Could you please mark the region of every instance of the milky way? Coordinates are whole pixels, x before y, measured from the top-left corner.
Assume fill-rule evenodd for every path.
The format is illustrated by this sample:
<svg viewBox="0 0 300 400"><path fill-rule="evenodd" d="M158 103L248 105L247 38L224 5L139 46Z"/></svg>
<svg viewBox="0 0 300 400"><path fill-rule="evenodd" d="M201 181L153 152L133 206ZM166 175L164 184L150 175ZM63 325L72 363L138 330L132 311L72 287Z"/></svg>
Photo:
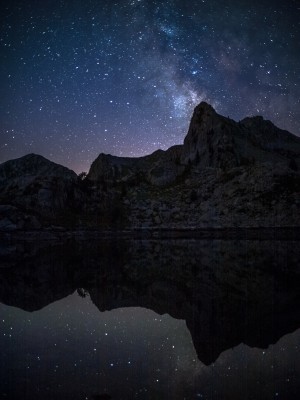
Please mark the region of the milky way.
<svg viewBox="0 0 300 400"><path fill-rule="evenodd" d="M87 171L91 162L102 152L121 156L141 156L160 148L164 149L183 141L194 106L202 100L211 103L219 113L238 120L250 115L262 115L280 127L300 136L300 4L298 0L280 1L171 0L159 1L133 0L107 1L19 1L9 0L2 5L0 44L1 53L0 148L0 162L34 152L78 171Z"/></svg>

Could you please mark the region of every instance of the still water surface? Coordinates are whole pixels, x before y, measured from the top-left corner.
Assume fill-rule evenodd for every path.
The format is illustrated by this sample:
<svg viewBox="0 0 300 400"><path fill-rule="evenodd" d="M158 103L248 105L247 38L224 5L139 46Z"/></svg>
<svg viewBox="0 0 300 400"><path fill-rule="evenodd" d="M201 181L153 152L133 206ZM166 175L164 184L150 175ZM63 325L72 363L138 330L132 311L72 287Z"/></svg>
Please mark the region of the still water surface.
<svg viewBox="0 0 300 400"><path fill-rule="evenodd" d="M54 245L49 243L5 244L1 247L0 302L1 398L12 399L249 399L297 399L300 392L300 296L299 242L293 241L182 240L164 241L140 241L68 242Z"/></svg>

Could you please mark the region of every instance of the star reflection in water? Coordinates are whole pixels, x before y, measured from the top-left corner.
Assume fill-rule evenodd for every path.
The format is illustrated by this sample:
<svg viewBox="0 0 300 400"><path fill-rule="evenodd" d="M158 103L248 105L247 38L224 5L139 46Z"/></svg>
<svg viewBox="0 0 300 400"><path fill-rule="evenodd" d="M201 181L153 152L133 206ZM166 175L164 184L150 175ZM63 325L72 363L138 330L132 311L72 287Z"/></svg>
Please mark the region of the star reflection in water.
<svg viewBox="0 0 300 400"><path fill-rule="evenodd" d="M19 244L7 251L2 251L0 295L1 325L1 393L3 398L126 399L163 399L266 398L295 398L299 390L300 357L299 304L299 247L294 241L174 240L170 241L133 241L69 242L57 245L35 244Z"/></svg>

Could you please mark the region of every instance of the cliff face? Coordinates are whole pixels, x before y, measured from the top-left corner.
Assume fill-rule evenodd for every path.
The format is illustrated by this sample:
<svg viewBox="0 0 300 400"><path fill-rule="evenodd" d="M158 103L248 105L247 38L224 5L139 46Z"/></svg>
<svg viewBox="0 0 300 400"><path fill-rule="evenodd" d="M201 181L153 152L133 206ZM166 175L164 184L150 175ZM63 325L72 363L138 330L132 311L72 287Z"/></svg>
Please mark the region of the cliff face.
<svg viewBox="0 0 300 400"><path fill-rule="evenodd" d="M206 103L203 102L195 108L187 135L184 140L182 155L181 160L185 163L193 161L201 167L217 167L226 168L234 167L240 164L241 160L239 149L236 148L234 138L240 134L235 122L218 115L212 107Z"/></svg>
<svg viewBox="0 0 300 400"><path fill-rule="evenodd" d="M129 158L100 154L92 164L86 179L81 182L74 172L36 155L29 155L0 165L0 202L2 217L1 227L21 225L10 220L18 220L15 213L29 212L44 225L45 216L53 224L67 225L66 219L58 220L58 215L68 214L74 227L121 228L188 228L221 227L300 226L300 139L287 131L283 131L261 117L253 117L237 122L220 115L207 103L202 102L195 108L187 134L182 145L174 146L166 151L159 150L145 157Z"/></svg>

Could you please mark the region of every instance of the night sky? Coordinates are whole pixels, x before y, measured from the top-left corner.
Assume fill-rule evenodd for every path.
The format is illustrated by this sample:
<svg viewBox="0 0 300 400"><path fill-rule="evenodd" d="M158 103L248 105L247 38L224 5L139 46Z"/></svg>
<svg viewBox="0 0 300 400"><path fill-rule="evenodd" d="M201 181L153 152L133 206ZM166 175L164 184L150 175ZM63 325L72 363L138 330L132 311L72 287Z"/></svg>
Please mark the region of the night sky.
<svg viewBox="0 0 300 400"><path fill-rule="evenodd" d="M300 2L296 0L196 0L181 0L57 1L3 1L1 9L0 49L1 54L0 145L0 162L34 152L79 172L88 170L91 163L101 152L122 156L139 156L183 142L194 106L203 100L212 104L219 113L238 120L250 115L262 115L280 127L300 135Z"/></svg>

